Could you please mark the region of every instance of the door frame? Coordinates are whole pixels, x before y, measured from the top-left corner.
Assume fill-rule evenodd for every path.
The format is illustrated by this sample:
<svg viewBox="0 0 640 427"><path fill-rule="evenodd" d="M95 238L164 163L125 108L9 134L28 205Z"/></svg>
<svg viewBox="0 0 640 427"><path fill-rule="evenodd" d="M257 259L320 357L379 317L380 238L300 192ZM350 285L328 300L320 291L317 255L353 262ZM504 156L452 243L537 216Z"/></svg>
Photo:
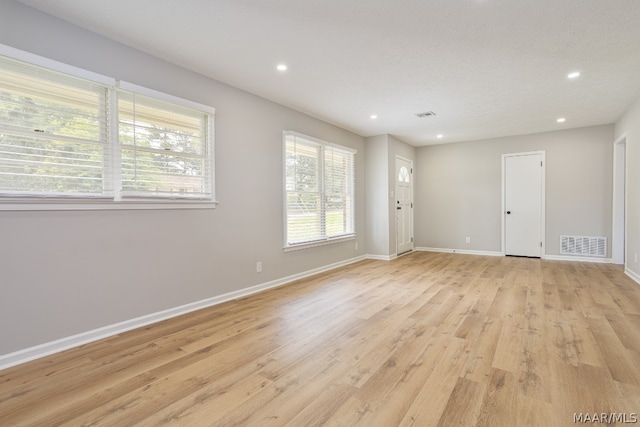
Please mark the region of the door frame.
<svg viewBox="0 0 640 427"><path fill-rule="evenodd" d="M626 262L628 250L627 245L627 238L628 217L627 213L628 187L627 176L628 178L627 143L627 135L624 133L614 141L613 148L613 201L612 224L612 241L611 246L612 262L615 264L622 264L626 268L627 262ZM623 224L618 223L620 214L624 216ZM622 157L623 161L622 165L618 158L619 153ZM617 229L622 225L622 230ZM620 188L621 184L623 188Z"/></svg>
<svg viewBox="0 0 640 427"><path fill-rule="evenodd" d="M505 219L506 213L506 162L507 158L512 157L535 155L541 155L542 160L541 181L541 234L540 238L542 243L540 259L544 259L546 256L546 241L545 214L546 210L545 206L546 196L546 181L545 177L546 173L546 159L544 150L534 151L515 153L506 153L501 155L501 250L502 256L506 256L506 223Z"/></svg>
<svg viewBox="0 0 640 427"><path fill-rule="evenodd" d="M410 165L410 194L411 200L410 219L411 249L403 253L404 254L412 252L415 248L414 233L414 210L413 206L414 202L414 176L413 172L414 164L413 160L396 154L394 164L394 193L395 197L393 199L394 221L395 237L395 252L398 256L398 215L396 207L396 201L398 196L397 192L398 176L397 160L407 161Z"/></svg>

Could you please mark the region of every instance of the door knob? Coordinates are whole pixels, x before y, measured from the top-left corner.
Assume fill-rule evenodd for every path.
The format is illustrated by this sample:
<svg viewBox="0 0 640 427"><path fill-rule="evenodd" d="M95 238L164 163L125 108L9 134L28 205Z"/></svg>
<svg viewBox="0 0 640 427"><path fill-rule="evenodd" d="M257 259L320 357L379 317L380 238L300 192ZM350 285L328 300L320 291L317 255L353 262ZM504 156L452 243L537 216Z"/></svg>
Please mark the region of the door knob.
<svg viewBox="0 0 640 427"><path fill-rule="evenodd" d="M505 213L510 214L511 214L511 211L508 211Z"/></svg>
<svg viewBox="0 0 640 427"><path fill-rule="evenodd" d="M401 210L403 208L399 206L398 205L397 210Z"/></svg>

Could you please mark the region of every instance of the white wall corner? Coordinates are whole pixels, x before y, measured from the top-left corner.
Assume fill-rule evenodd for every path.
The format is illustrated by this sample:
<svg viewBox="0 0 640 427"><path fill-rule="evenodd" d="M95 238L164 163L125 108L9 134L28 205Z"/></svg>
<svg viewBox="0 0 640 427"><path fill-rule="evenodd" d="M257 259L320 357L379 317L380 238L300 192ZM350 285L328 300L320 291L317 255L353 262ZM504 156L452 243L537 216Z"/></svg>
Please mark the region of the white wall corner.
<svg viewBox="0 0 640 427"><path fill-rule="evenodd" d="M640 285L640 274L637 273L627 268L625 268L624 273L633 280Z"/></svg>

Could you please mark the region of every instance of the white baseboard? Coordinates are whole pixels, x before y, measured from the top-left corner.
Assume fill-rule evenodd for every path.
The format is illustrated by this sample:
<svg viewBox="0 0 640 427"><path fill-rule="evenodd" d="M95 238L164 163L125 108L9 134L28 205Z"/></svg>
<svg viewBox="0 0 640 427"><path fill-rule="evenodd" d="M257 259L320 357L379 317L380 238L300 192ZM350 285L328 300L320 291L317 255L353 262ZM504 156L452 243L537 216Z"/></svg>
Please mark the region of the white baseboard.
<svg viewBox="0 0 640 427"><path fill-rule="evenodd" d="M176 307L117 323L78 334L6 354L0 356L0 370L4 369L69 349L118 334L215 305L288 284L297 280L344 266L366 259L368 256L361 256L349 259L268 282Z"/></svg>
<svg viewBox="0 0 640 427"><path fill-rule="evenodd" d="M629 277L635 281L636 283L640 284L640 274L637 273L625 267L624 273Z"/></svg>
<svg viewBox="0 0 640 427"><path fill-rule="evenodd" d="M445 253L453 253L477 255L492 256L504 256L501 252L495 251L466 250L462 249L439 248L425 247L414 247L414 251L438 252ZM587 262L600 263L611 263L614 261L610 258L589 257L573 256L544 255L544 259L548 260L561 261ZM383 259L381 258L372 258L372 255L367 255L367 258L378 259Z"/></svg>
<svg viewBox="0 0 640 427"><path fill-rule="evenodd" d="M367 254L366 257L368 259L376 260L380 260L389 261L394 259L398 257L397 256L396 254L388 255L383 255Z"/></svg>
<svg viewBox="0 0 640 427"><path fill-rule="evenodd" d="M543 257L547 260L560 261L587 262L598 263L611 263L613 262L612 258L589 257L577 256L555 255L548 255L548 254Z"/></svg>
<svg viewBox="0 0 640 427"><path fill-rule="evenodd" d="M416 247L415 250L418 251L434 252L451 253L468 254L473 255L496 256L503 256L502 252L492 251L466 250L460 249L439 248L422 247Z"/></svg>

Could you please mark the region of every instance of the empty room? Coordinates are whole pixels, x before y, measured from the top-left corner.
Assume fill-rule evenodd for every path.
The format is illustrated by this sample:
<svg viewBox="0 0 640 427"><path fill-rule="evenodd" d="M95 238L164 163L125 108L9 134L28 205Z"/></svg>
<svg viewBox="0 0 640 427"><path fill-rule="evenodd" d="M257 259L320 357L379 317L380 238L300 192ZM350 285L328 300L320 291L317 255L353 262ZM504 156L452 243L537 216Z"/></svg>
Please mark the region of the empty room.
<svg viewBox="0 0 640 427"><path fill-rule="evenodd" d="M634 0L404 0L183 0L1 0L0 5L0 426L562 426L586 424L624 425L637 423L640 403L640 1Z"/></svg>

